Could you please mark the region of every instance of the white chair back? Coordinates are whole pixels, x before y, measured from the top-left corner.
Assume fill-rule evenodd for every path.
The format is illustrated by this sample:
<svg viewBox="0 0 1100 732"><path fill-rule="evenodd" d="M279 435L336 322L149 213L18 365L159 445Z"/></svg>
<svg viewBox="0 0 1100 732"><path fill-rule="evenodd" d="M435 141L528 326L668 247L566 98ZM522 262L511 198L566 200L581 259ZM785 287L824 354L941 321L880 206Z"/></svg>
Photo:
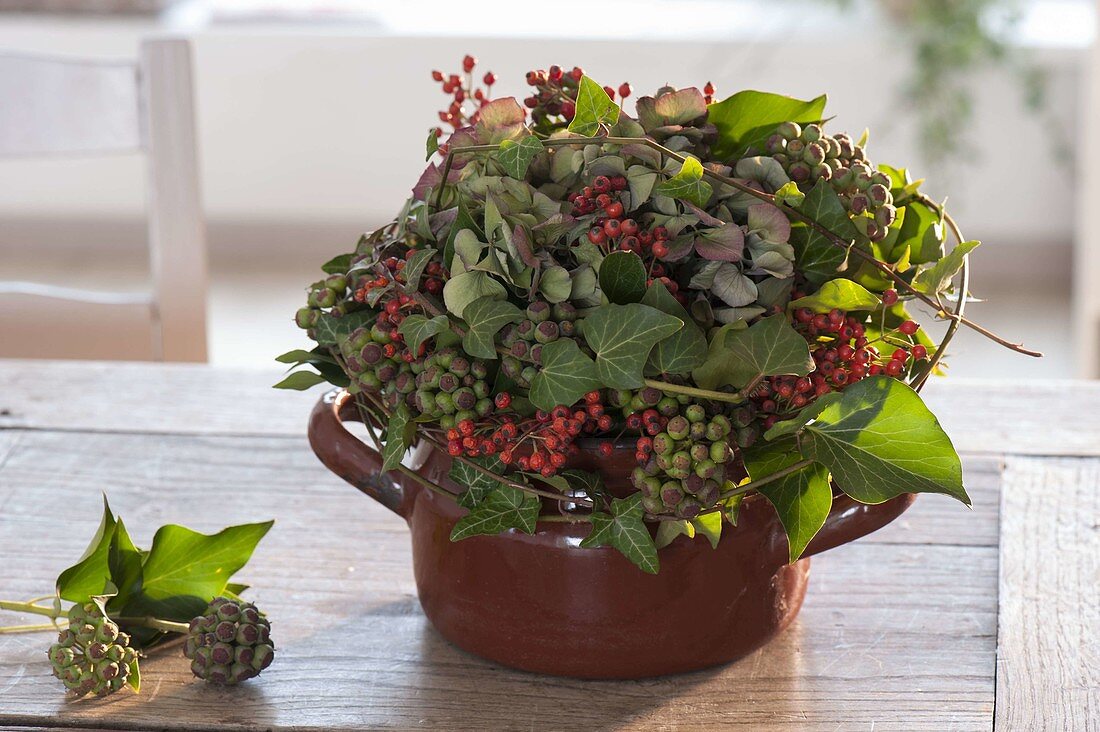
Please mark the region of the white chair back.
<svg viewBox="0 0 1100 732"><path fill-rule="evenodd" d="M8 331L7 338L0 339L0 355L38 355L35 348L19 350L19 342L27 338L50 338L50 322L65 327L118 329L144 320L150 343L147 352L158 361L206 361L206 321L207 257L200 195L190 50L188 41L180 39L154 39L143 42L137 63L116 63L0 54L0 157L90 155L143 151L147 160L148 235L151 269L151 292L137 295L84 290L0 279L0 331ZM66 356L104 357L93 348L88 352ZM23 251L34 252L29 243Z"/></svg>

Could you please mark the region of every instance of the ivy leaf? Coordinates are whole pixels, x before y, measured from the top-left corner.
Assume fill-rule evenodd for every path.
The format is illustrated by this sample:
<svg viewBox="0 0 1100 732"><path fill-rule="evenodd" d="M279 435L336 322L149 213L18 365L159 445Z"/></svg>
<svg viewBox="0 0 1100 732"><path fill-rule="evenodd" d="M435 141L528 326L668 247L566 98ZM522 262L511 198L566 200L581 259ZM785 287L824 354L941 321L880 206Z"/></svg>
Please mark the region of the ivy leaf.
<svg viewBox="0 0 1100 732"><path fill-rule="evenodd" d="M965 257L979 245L979 241L968 241L960 243L948 254L938 261L930 268L920 271L916 276L913 282L914 288L921 292L928 294L936 294L946 289L954 276L962 267Z"/></svg>
<svg viewBox="0 0 1100 732"><path fill-rule="evenodd" d="M468 271L452 277L447 282L444 287L443 294L444 302L449 312L461 319L465 319L464 315L466 307L475 300L485 297L501 300L507 298L507 289L484 271Z"/></svg>
<svg viewBox="0 0 1100 732"><path fill-rule="evenodd" d="M514 305L507 301L497 300L491 297L485 297L474 301L466 307L465 314L468 330L462 341L463 349L469 355L490 360L498 358L494 340L496 335L506 324L518 322L523 319L523 313ZM410 346L414 352L417 346Z"/></svg>
<svg viewBox="0 0 1100 732"><path fill-rule="evenodd" d="M942 216L933 209L920 201L911 201L899 210L899 216L904 210L904 219L901 224L896 247L909 247L910 261L914 265L937 261L944 256L945 228Z"/></svg>
<svg viewBox="0 0 1100 732"><path fill-rule="evenodd" d="M562 338L542 346L542 366L532 380L529 396L531 401L536 407L548 411L559 405L570 406L580 399L584 394L602 386L596 363L580 350L575 339Z"/></svg>
<svg viewBox="0 0 1100 732"><path fill-rule="evenodd" d="M832 505L832 490L827 469L822 465L815 463L785 477L760 486L758 490L772 503L787 534L789 547L789 561L793 562L800 557L808 544L824 524ZM803 459L792 437L774 442L762 443L744 453L745 464L751 479L758 480L773 474Z"/></svg>
<svg viewBox="0 0 1100 732"><path fill-rule="evenodd" d="M657 185L654 189L655 193L685 200L701 208L705 207L711 196L713 190L710 184L703 180L703 168L699 161L692 157L687 157L680 170L676 175Z"/></svg>
<svg viewBox="0 0 1100 732"><path fill-rule="evenodd" d="M276 361L280 363L296 365L308 363L325 363L336 364L335 360L328 352L326 348L318 347L309 351L301 349L295 349L287 352L276 357Z"/></svg>
<svg viewBox="0 0 1100 732"><path fill-rule="evenodd" d="M825 95L806 101L780 95L750 90L739 92L724 100L708 106L708 122L715 125L718 131L718 138L712 148L715 159L726 160L741 156L751 148L762 149L763 144L779 124L785 121L807 123L820 121L823 117L826 100Z"/></svg>
<svg viewBox="0 0 1100 732"><path fill-rule="evenodd" d="M692 378L699 387L714 390L725 383L730 360L728 340L732 338L735 333L742 331L747 327L744 321L724 325L713 335L708 347L708 351L705 361L692 372Z"/></svg>
<svg viewBox="0 0 1100 732"><path fill-rule="evenodd" d="M505 140L500 143L499 152L497 158L505 172L511 177L519 180L523 180L531 163L536 155L542 151L543 147L538 138L532 135L524 138L518 142L511 140Z"/></svg>
<svg viewBox="0 0 1100 732"><path fill-rule="evenodd" d="M777 204L783 205L787 205L794 208L799 208L805 200L806 196L798 187L794 181L789 181L781 186L774 194Z"/></svg>
<svg viewBox="0 0 1100 732"><path fill-rule="evenodd" d="M448 330L450 326L450 319L445 315L440 315L430 318L420 314L413 314L405 317L398 329L399 333L403 336L410 350L415 354L422 343L430 338Z"/></svg>
<svg viewBox="0 0 1100 732"><path fill-rule="evenodd" d="M677 374L686 374L699 366L706 360L708 349L706 337L702 330L689 315L687 311L668 291L664 284L658 280L646 290L642 303L681 320L685 324L678 332L659 341L651 352L647 364L656 373Z"/></svg>
<svg viewBox="0 0 1100 732"><path fill-rule="evenodd" d="M352 255L349 253L336 256L321 266L321 270L328 274L345 274L351 266L351 261Z"/></svg>
<svg viewBox="0 0 1100 732"><path fill-rule="evenodd" d="M414 252L407 260L405 267L402 271L406 280L403 290L408 294L415 292L419 289L419 285L422 274L425 268L437 251L429 247Z"/></svg>
<svg viewBox="0 0 1100 732"><path fill-rule="evenodd" d="M747 329L732 334L726 341L729 358L729 366L721 385L729 384L741 388L763 375L790 375L805 376L815 367L805 339L792 328L783 316L772 316L758 321Z"/></svg>
<svg viewBox="0 0 1100 732"><path fill-rule="evenodd" d="M875 376L858 382L839 393L839 397L829 403L803 431L800 443L804 455L826 466L841 489L857 501L874 505L907 492L927 492L948 494L970 506L971 502L962 484L961 462L950 440L934 416L910 387L899 381L885 376Z"/></svg>
<svg viewBox="0 0 1100 732"><path fill-rule="evenodd" d="M882 305L879 297L859 284L847 279L834 279L824 283L816 293L800 298L789 303L791 309L808 308L817 313L826 313L835 308L846 311L861 311L872 310Z"/></svg>
<svg viewBox="0 0 1100 732"><path fill-rule="evenodd" d="M108 601L108 608L113 611L121 611L134 598L140 595L143 584L143 554L134 544L129 535L121 518L118 518L109 548L108 559L110 578L118 593Z"/></svg>
<svg viewBox="0 0 1100 732"><path fill-rule="evenodd" d="M430 128L428 134L426 142L426 154L425 161L430 160L433 155L439 150L439 146L438 139L436 135L436 128Z"/></svg>
<svg viewBox="0 0 1100 732"><path fill-rule="evenodd" d="M633 303L626 305L609 304L595 309L583 322L583 334L588 344L596 353L596 367L599 378L604 386L622 389L643 387L643 370L651 350L656 343L681 329L684 321L646 305Z"/></svg>
<svg viewBox="0 0 1100 732"><path fill-rule="evenodd" d="M712 512L699 515L695 518L691 519L691 523L698 534L701 534L707 538L713 549L717 548L720 539L722 528L722 512Z"/></svg>
<svg viewBox="0 0 1100 732"><path fill-rule="evenodd" d="M504 484L472 467L467 463L454 460L447 476L458 485L466 488L458 497L459 505L472 510L478 505L494 490ZM469 460L495 473L501 473L504 466L498 457L494 456L468 458Z"/></svg>
<svg viewBox="0 0 1100 732"><path fill-rule="evenodd" d="M635 493L624 499L615 498L611 503L611 515L601 512L595 512L591 515L592 531L581 543L582 547L612 546L645 572L656 575L659 568L657 549L653 538L644 524L640 493Z"/></svg>
<svg viewBox="0 0 1100 732"><path fill-rule="evenodd" d="M273 388L304 391L327 381L325 377L312 371L307 371L303 370L292 373L279 382L274 385Z"/></svg>
<svg viewBox="0 0 1100 732"><path fill-rule="evenodd" d="M469 210L465 195L458 199L455 218L451 224L446 242L444 247L443 260L444 265L448 270L452 269L455 247L455 240L460 232L466 230L472 230L479 239L484 233L476 220Z"/></svg>
<svg viewBox="0 0 1100 732"><path fill-rule="evenodd" d="M792 226L791 241L796 253L795 266L813 282L821 282L836 276L837 269L845 260L846 252L817 231L803 224ZM859 234L835 191L828 182L820 179L807 195L799 210L845 241L854 241Z"/></svg>
<svg viewBox="0 0 1100 732"><path fill-rule="evenodd" d="M658 177L657 172L643 165L632 165L628 168L626 176L631 197L631 202L634 207L638 207L645 203L650 198Z"/></svg>
<svg viewBox="0 0 1100 732"><path fill-rule="evenodd" d="M594 136L599 130L602 125L610 126L616 123L619 117L619 108L611 99L601 85L584 75L579 82L577 95L575 115L568 128L570 132L587 137Z"/></svg>
<svg viewBox="0 0 1100 732"><path fill-rule="evenodd" d="M394 411L386 428L386 440L382 451L383 459L382 471L386 472L394 469L400 464L411 442L412 436L410 432L415 431L415 424L411 419L411 414L406 403L402 400Z"/></svg>
<svg viewBox="0 0 1100 732"><path fill-rule="evenodd" d="M694 538L696 532L694 524L687 520L665 520L658 523L655 539L655 545L657 549L661 549L672 543L678 536L682 535L686 536L690 539Z"/></svg>
<svg viewBox="0 0 1100 732"><path fill-rule="evenodd" d="M115 533L116 521L104 494L103 499L103 513L100 524L90 543L78 562L61 573L56 582L57 593L63 599L79 603L86 602L90 597L103 593L110 576L109 559L110 545Z"/></svg>
<svg viewBox="0 0 1100 732"><path fill-rule="evenodd" d="M476 535L497 534L510 529L516 529L527 534L534 533L541 504L538 496L507 485L501 485L486 496L470 513L455 524L450 536L451 541L457 541Z"/></svg>
<svg viewBox="0 0 1100 732"><path fill-rule="evenodd" d="M619 250L606 256L599 268L599 282L600 288L610 301L617 304L639 303L646 291L646 268L640 257L634 252Z"/></svg>
<svg viewBox="0 0 1100 732"><path fill-rule="evenodd" d="M186 621L199 614L211 599L223 591L230 577L247 563L258 543L273 525L273 521L228 527L215 535L205 535L177 525L162 526L155 534L151 548L143 564L143 582L140 596L132 603L134 611L169 620Z"/></svg>

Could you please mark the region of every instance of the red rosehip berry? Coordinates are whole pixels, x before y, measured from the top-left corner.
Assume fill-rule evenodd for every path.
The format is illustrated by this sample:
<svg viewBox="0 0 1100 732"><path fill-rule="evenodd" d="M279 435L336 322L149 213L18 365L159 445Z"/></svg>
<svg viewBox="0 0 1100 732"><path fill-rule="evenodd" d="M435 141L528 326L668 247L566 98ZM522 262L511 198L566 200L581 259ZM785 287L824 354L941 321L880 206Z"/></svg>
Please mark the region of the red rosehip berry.
<svg viewBox="0 0 1100 732"><path fill-rule="evenodd" d="M893 289L886 289L882 295L882 303L888 307L897 303L899 298L897 291Z"/></svg>
<svg viewBox="0 0 1100 732"><path fill-rule="evenodd" d="M464 71L471 72L476 65L477 61L476 57L470 55L466 55L463 60L463 67Z"/></svg>
<svg viewBox="0 0 1100 732"><path fill-rule="evenodd" d="M890 360L885 367L885 372L888 376L895 377L901 374L904 366L902 362L897 360Z"/></svg>
<svg viewBox="0 0 1100 732"><path fill-rule="evenodd" d="M918 344L912 347L911 353L912 357L916 360L921 360L925 359L928 355L927 348L923 345Z"/></svg>
<svg viewBox="0 0 1100 732"><path fill-rule="evenodd" d="M561 67L557 65L551 65L548 70L548 79L552 82L558 82L563 78L564 73Z"/></svg>
<svg viewBox="0 0 1100 732"><path fill-rule="evenodd" d="M497 78L493 72L487 72L483 78L483 83L487 86L492 86L496 82Z"/></svg>
<svg viewBox="0 0 1100 732"><path fill-rule="evenodd" d="M605 211L611 219L618 219L622 217L624 210L623 204L615 200L605 207Z"/></svg>
<svg viewBox="0 0 1100 732"><path fill-rule="evenodd" d="M584 75L584 70L579 67L574 67L570 73L570 74L574 81L579 81Z"/></svg>
<svg viewBox="0 0 1100 732"><path fill-rule="evenodd" d="M623 82L618 89L619 96L624 99L632 95L632 88L630 84L626 82Z"/></svg>
<svg viewBox="0 0 1100 732"><path fill-rule="evenodd" d="M498 409L506 409L510 406L512 399L510 393L506 392L502 392L495 395L494 402Z"/></svg>
<svg viewBox="0 0 1100 732"><path fill-rule="evenodd" d="M715 93L715 88L712 82L708 81L704 86L703 91L705 95L710 96Z"/></svg>
<svg viewBox="0 0 1100 732"><path fill-rule="evenodd" d="M602 456L606 457L610 457L613 452L613 445L609 442L601 442L598 449Z"/></svg>
<svg viewBox="0 0 1100 732"><path fill-rule="evenodd" d="M652 245L652 252L655 257L661 259L669 255L669 247L662 242L659 241Z"/></svg>
<svg viewBox="0 0 1100 732"><path fill-rule="evenodd" d="M571 120L574 118L576 110L575 102L568 100L563 102L561 108L561 113L564 118Z"/></svg>
<svg viewBox="0 0 1100 732"><path fill-rule="evenodd" d="M915 322L907 319L898 326L899 331L907 335L915 335L919 328L919 325Z"/></svg>
<svg viewBox="0 0 1100 732"><path fill-rule="evenodd" d="M444 76L441 72L437 70L433 70L431 73L432 79L437 82L440 82L444 81Z"/></svg>

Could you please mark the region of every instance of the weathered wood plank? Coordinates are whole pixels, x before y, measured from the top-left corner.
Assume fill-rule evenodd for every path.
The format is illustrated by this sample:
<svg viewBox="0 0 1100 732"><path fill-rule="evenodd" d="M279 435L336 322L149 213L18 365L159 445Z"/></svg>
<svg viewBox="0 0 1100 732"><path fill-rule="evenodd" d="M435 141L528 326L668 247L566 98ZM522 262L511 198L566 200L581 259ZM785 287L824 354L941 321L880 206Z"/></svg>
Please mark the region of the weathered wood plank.
<svg viewBox="0 0 1100 732"><path fill-rule="evenodd" d="M1000 730L1086 730L1100 727L1100 503L1100 459L1010 457L1006 464L1002 510L999 630L997 662L996 728Z"/></svg>
<svg viewBox="0 0 1100 732"><path fill-rule="evenodd" d="M177 364L0 360L0 427L190 434L303 435L308 412L322 388L303 393L270 389L281 376L279 368L233 369ZM1028 382L947 379L931 381L923 395L960 451L985 454L1078 455L1100 456L1100 382Z"/></svg>
<svg viewBox="0 0 1100 732"><path fill-rule="evenodd" d="M107 490L140 544L147 544L156 525L171 521L211 531L229 523L275 517L277 524L240 579L255 586L249 593L272 618L279 657L262 678L232 690L211 689L192 679L177 651L158 654L143 665L143 694L66 703L43 658L47 636L0 636L0 724L164 729L411 728L462 730L744 729L749 730L989 730L993 712L997 550L990 538L997 512L983 508L970 513L950 501L919 501L905 525L894 524L873 537L815 558L809 600L795 625L769 646L727 668L639 682L587 682L514 672L469 656L446 643L428 626L416 600L405 527L400 520L324 471L301 439L32 432L24 433L0 473L0 585L5 596L25 597L47 592L53 576L80 553L97 520L100 490ZM976 496L993 489L994 463L968 460L967 467ZM947 519L957 512L971 523ZM5 622L23 621L6 613Z"/></svg>

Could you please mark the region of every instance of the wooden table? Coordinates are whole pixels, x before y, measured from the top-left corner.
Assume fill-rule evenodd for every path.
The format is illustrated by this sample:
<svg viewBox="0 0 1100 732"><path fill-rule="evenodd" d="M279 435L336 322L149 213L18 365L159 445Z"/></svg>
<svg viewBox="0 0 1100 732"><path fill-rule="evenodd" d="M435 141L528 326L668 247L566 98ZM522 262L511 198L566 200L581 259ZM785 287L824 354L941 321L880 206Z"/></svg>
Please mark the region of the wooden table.
<svg viewBox="0 0 1100 732"><path fill-rule="evenodd" d="M923 496L909 513L879 533L814 559L810 592L798 621L770 645L728 667L676 677L634 682L588 682L518 673L467 655L444 642L428 625L416 600L406 529L399 519L331 475L314 458L304 439L305 418L316 395L269 390L277 373L162 365L0 361L0 597L21 599L49 592L54 576L78 556L95 528L103 490L142 546L157 526L173 521L209 532L231 523L276 518L277 524L240 577L272 619L279 656L261 679L227 691L198 683L176 652L162 652L143 664L144 691L97 700L67 701L44 658L48 634L0 636L0 726L159 729L421 728L436 730L746 729L751 730L1098 730L1100 720L1100 383L934 382L925 395L962 452L974 510L941 496ZM4 623L34 621L7 613Z"/></svg>

